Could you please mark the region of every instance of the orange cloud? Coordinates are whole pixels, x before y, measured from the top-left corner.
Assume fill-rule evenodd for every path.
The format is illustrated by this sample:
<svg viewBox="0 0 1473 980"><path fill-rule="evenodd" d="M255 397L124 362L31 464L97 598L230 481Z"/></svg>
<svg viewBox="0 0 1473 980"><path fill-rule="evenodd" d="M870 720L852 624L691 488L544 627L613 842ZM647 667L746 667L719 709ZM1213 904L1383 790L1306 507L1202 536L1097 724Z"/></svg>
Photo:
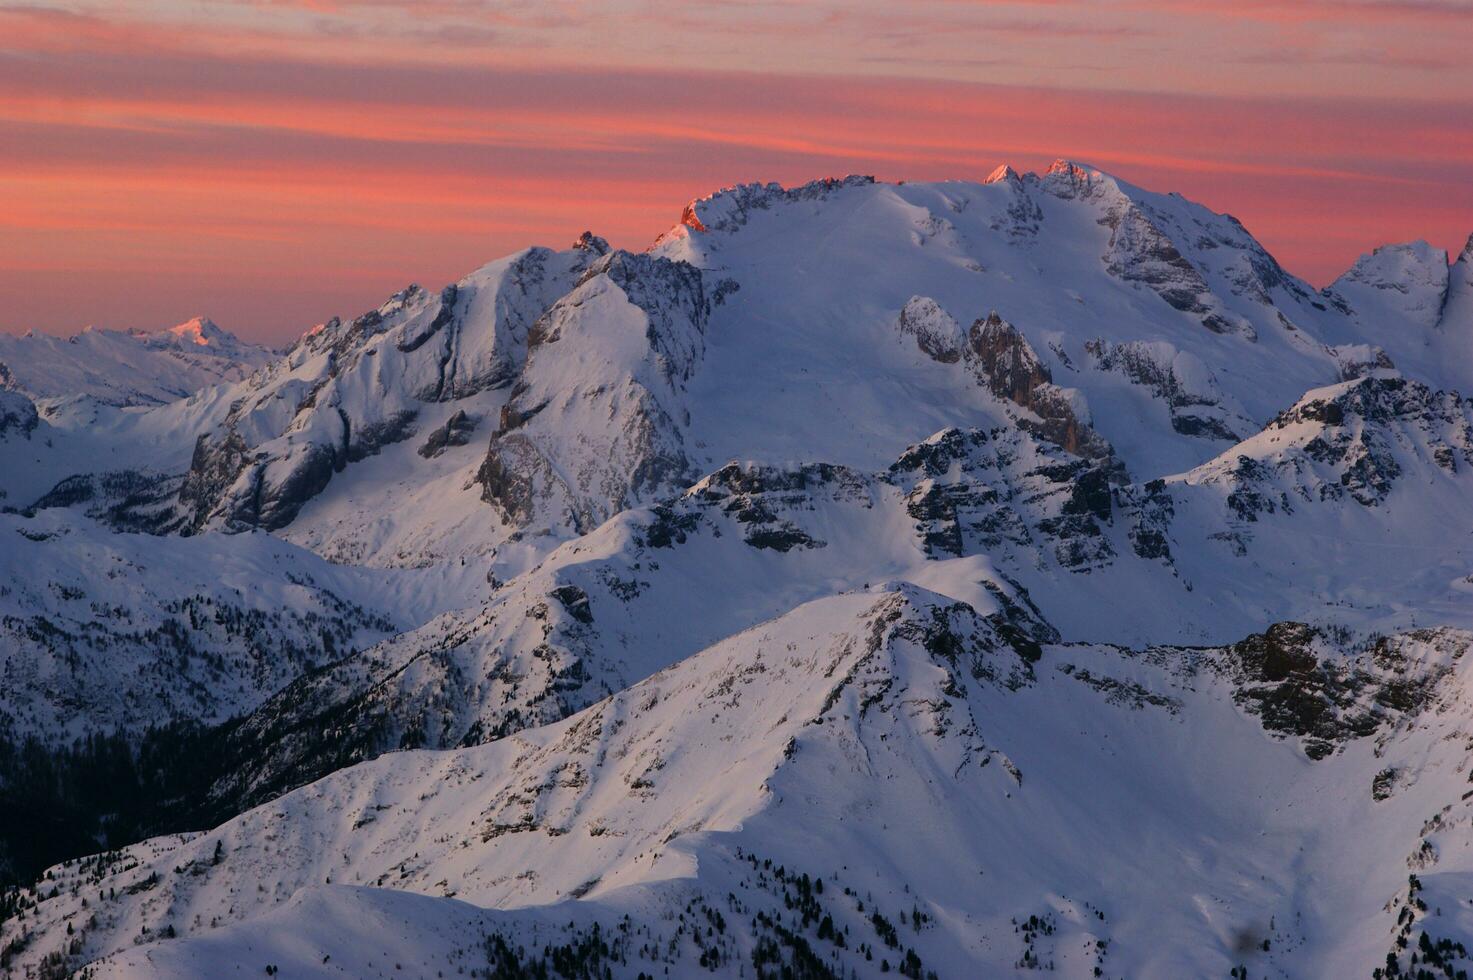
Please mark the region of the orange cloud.
<svg viewBox="0 0 1473 980"><path fill-rule="evenodd" d="M390 58L372 30L326 41L310 19L271 27L249 20L225 26L11 8L0 12L0 257L1 329L70 329L88 321L139 327L204 311L248 333L280 339L329 314L359 312L411 278L437 284L527 243L560 244L588 227L627 247L642 247L674 221L686 199L734 182L869 172L888 179L980 177L1001 161L1038 168L1059 154L1087 160L1143 185L1181 192L1239 216L1291 269L1323 282L1376 243L1415 236L1459 246L1473 225L1473 185L1449 178L1473 165L1473 103L1456 91L1431 90L1421 99L1119 91L1060 84L997 84L848 73L806 74L717 70L672 62L657 70L620 67L557 50L533 64L526 53L402 45ZM576 9L560 8L531 26L507 18L497 30L577 29ZM444 17L481 8L444 0ZM1248 0L1262 18L1286 5ZM396 4L370 4L375 16L395 17ZM344 5L327 12L348 18L364 8Z"/></svg>

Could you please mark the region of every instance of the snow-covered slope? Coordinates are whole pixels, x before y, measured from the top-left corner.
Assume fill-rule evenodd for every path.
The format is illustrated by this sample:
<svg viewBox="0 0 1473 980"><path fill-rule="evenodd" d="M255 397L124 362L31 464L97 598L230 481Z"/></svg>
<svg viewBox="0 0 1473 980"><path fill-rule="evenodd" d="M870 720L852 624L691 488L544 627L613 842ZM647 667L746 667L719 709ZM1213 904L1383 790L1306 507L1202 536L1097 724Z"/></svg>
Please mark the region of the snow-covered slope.
<svg viewBox="0 0 1473 980"><path fill-rule="evenodd" d="M198 976L244 969L306 975L679 976L990 976L1049 969L1067 976L1341 976L1469 969L1467 762L1473 559L1473 250L1454 261L1424 243L1379 248L1322 292L1291 276L1231 217L1064 160L1040 176L1001 168L984 181L884 184L865 177L731 188L699 200L644 254L615 250L589 233L563 252L532 247L434 293L411 286L368 315L325 323L254 375L151 408L0 394L0 531L17 539L1 556L9 738L39 735L38 759L80 732L122 730L163 801L142 815L85 812L80 838L113 848L116 825L170 833L79 861L76 833L41 880L0 896L0 954L13 969L88 967L100 976ZM158 765L149 717L202 726L175 767ZM34 772L0 750L0 790L47 802ZM58 783L94 762L58 754Z"/></svg>
<svg viewBox="0 0 1473 980"><path fill-rule="evenodd" d="M202 316L156 332L90 329L66 338L32 332L20 336L0 334L0 388L19 391L37 400L86 396L108 405L156 405L182 398L206 386L243 379L276 356L266 348L244 342Z"/></svg>
<svg viewBox="0 0 1473 980"><path fill-rule="evenodd" d="M626 913L638 929L613 957L619 977L668 965L680 976L715 962L718 975L737 976L766 940L779 960L797 959L795 936L833 976L877 974L882 959L958 977L1051 965L1069 975L1172 977L1222 974L1239 965L1291 975L1360 975L1383 963L1407 917L1408 870L1417 875L1408 934L1463 940L1472 921L1417 908L1414 900L1456 892L1460 877L1441 874L1440 856L1468 842L1460 747L1448 739L1466 710L1465 634L1431 632L1384 639L1321 675L1318 659L1345 660L1327 639L1289 627L1223 649L1051 647L1034 663L968 607L906 585L822 599L715 646L563 722L473 750L399 754L337 774L204 834L162 839L55 871L29 921L54 937L71 921L77 957L111 953L101 975L202 975L229 958L335 976L370 948L411 970L447 952L433 923L442 913L538 954L532 930L597 921L614 938ZM387 937L368 938L338 907L406 911ZM387 888L440 897L443 905L381 902L342 886ZM547 910L474 916L460 904L512 909L569 901ZM287 901L298 916L242 926ZM474 938L459 955L484 963ZM132 946L160 934L185 940Z"/></svg>
<svg viewBox="0 0 1473 980"><path fill-rule="evenodd" d="M316 328L262 376L212 395L222 410L166 425L196 452L166 465L181 482L173 517L150 524L180 528L262 526L338 560L409 565L484 554L516 532L552 532L551 543L588 530L624 506L650 502L737 457L785 464L819 459L874 470L932 431L1021 420L1073 451L1117 455L1122 474L1140 482L1191 469L1268 422L1307 390L1410 356L1392 334L1426 334L1431 251L1382 250L1421 259L1413 302L1351 309L1378 277L1411 272L1407 263L1365 262L1342 288L1348 299L1323 298L1289 274L1231 217L1062 161L1043 176L1001 170L985 183L893 184L852 177L790 189L750 184L695 202L646 257L614 252L590 234L563 253L537 248L493 263L436 295L411 287L369 315ZM415 453L459 413L467 441L484 449L480 463ZM1434 386L1467 388L1461 361L1442 359ZM73 423L57 451L92 435Z"/></svg>

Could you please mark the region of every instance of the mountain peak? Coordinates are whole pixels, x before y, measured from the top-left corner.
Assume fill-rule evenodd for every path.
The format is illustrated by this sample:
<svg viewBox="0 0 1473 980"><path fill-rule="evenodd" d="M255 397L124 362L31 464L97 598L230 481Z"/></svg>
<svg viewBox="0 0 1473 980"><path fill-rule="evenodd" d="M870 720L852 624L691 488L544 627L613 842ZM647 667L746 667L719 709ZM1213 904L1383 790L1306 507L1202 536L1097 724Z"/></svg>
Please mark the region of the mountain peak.
<svg viewBox="0 0 1473 980"><path fill-rule="evenodd" d="M210 346L235 341L234 336L225 331L206 316L198 315L182 323L159 332L162 335L173 337L184 343L191 343L201 346Z"/></svg>
<svg viewBox="0 0 1473 980"><path fill-rule="evenodd" d="M1408 287L1431 287L1440 291L1446 289L1448 273L1448 252L1419 239L1411 242L1385 244L1359 258L1330 288L1338 290L1348 283L1361 283L1371 285L1379 283L1397 283L1400 291L1404 293Z"/></svg>
<svg viewBox="0 0 1473 980"><path fill-rule="evenodd" d="M572 247L578 250L592 253L601 256L607 254L610 250L610 246L606 239L594 234L586 229L574 242Z"/></svg>
<svg viewBox="0 0 1473 980"><path fill-rule="evenodd" d="M1059 196L1067 198L1088 198L1112 191L1121 192L1120 182L1111 175L1087 164L1060 158L1051 165L1040 180L1042 185Z"/></svg>
<svg viewBox="0 0 1473 980"><path fill-rule="evenodd" d="M988 185L1005 181L1014 182L1021 180L1020 176L1009 164L1001 164L987 177L984 179L983 184Z"/></svg>

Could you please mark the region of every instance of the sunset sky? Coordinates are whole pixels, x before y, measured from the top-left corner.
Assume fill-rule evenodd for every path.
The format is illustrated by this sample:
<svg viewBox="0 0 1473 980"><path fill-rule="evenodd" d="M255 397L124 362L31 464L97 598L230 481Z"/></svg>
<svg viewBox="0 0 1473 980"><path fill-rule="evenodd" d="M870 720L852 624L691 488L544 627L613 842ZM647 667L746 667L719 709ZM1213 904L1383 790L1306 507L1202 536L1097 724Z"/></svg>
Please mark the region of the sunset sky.
<svg viewBox="0 0 1473 980"><path fill-rule="evenodd" d="M203 312L244 337L279 343L328 316L362 313L411 280L436 287L525 244L565 245L586 227L625 247L642 248L677 219L685 201L731 183L868 172L884 179L982 178L1001 161L1033 170L1060 156L1089 162L1151 189L1174 190L1238 217L1292 270L1321 286L1374 245L1418 238L1457 251L1473 227L1473 0L1076 0L879 2L472 0L224 0L38 3L0 7L0 330L71 332L86 325L157 328Z"/></svg>

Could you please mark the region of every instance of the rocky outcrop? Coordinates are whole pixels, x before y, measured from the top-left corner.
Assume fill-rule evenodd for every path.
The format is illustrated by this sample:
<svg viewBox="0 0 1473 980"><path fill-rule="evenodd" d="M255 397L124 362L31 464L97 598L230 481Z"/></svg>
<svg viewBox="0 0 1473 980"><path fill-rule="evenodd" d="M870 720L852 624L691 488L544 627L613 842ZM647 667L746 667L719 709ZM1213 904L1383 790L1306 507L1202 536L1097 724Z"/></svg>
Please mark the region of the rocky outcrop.
<svg viewBox="0 0 1473 980"><path fill-rule="evenodd" d="M928 554L935 558L982 554L1028 566L1044 562L1077 572L1109 564L1116 555L1102 528L1113 521L1110 463L1067 456L1011 427L988 431L947 429L908 449L889 469L886 479L906 492L906 505Z"/></svg>
<svg viewBox="0 0 1473 980"><path fill-rule="evenodd" d="M713 509L741 529L743 540L753 548L787 552L793 549L812 549L825 547L825 543L797 524L790 516L815 507L817 501L830 500L868 503L870 496L870 483L864 476L848 468L827 464L812 464L792 469L746 464L730 463L693 486L683 498L685 506L677 508L694 516L693 506L702 510Z"/></svg>
<svg viewBox="0 0 1473 980"><path fill-rule="evenodd" d="M1473 402L1398 376L1379 373L1312 392L1270 422L1259 437L1176 479L1187 486L1213 486L1225 491L1224 502L1235 521L1253 522L1268 514L1292 514L1299 506L1348 499L1366 507L1379 507L1387 501L1409 470L1419 474L1419 480L1458 479L1473 462Z"/></svg>
<svg viewBox="0 0 1473 980"><path fill-rule="evenodd" d="M1267 428L1282 431L1309 424L1321 430L1303 446L1303 453L1313 461L1333 468L1340 478L1319 488L1322 499L1346 494L1363 505L1373 506L1383 501L1401 472L1400 449L1413 444L1424 448L1437 465L1450 472L1473 462L1473 404L1450 392L1435 392L1423 384L1398 377L1372 376L1323 393L1311 395L1272 421Z"/></svg>
<svg viewBox="0 0 1473 980"><path fill-rule="evenodd" d="M1225 398L1211 370L1196 356L1179 350L1170 343L1141 341L1118 343L1095 340L1086 343L1085 348L1099 370L1119 372L1164 402L1170 410L1172 429L1182 435L1237 442L1258 428L1240 413L1225 406Z"/></svg>
<svg viewBox="0 0 1473 980"><path fill-rule="evenodd" d="M917 347L929 357L942 363L955 363L960 359L966 340L965 334L956 320L929 297L915 296L910 299L902 309L897 320L897 327L902 335L914 338Z"/></svg>
<svg viewBox="0 0 1473 980"><path fill-rule="evenodd" d="M982 384L997 397L1026 409L1037 418L1019 417L1020 426L1074 454L1091 458L1111 456L1111 450L1107 442L1090 427L1080 399L1073 393L1054 385L1050 371L1020 332L994 311L986 318L975 321L968 332L965 351L967 364Z"/></svg>
<svg viewBox="0 0 1473 980"><path fill-rule="evenodd" d="M1355 380L1376 371L1389 371L1395 369L1395 365L1385 350L1378 346L1365 344L1328 345L1327 350L1336 362L1340 381Z"/></svg>
<svg viewBox="0 0 1473 980"><path fill-rule="evenodd" d="M775 182L737 185L691 202L683 211L678 229L703 233L733 232L747 224L755 212L769 211L786 204L821 200L845 188L875 184L874 176L851 175L841 178L825 178L787 189Z"/></svg>
<svg viewBox="0 0 1473 980"><path fill-rule="evenodd" d="M434 458L444 452L447 447L467 445L477 425L477 420L470 417L462 410L456 410L444 424L432 431L424 443L417 451L423 458Z"/></svg>
<svg viewBox="0 0 1473 980"><path fill-rule="evenodd" d="M1417 714L1431 702L1439 682L1473 643L1473 635L1454 629L1431 629L1378 637L1361 648L1348 651L1321 629L1297 622L1281 622L1224 649L1219 666L1235 683L1234 701L1258 717L1267 732L1300 738L1306 755L1317 760L1332 754L1345 742L1373 734L1397 717Z"/></svg>

